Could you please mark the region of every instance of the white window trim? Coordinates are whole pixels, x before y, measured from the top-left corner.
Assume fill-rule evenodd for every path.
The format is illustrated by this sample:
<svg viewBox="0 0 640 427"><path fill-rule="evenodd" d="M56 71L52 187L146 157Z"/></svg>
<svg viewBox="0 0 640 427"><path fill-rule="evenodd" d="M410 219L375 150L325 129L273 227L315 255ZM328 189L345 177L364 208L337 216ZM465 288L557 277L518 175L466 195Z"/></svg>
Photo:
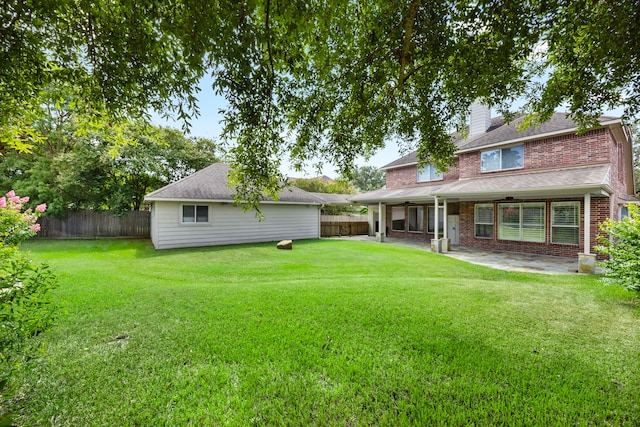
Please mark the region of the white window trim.
<svg viewBox="0 0 640 427"><path fill-rule="evenodd" d="M391 230L394 231L403 232L406 230L407 226L407 212L404 206L394 206L392 207L391 218ZM403 220L404 228L402 229L395 229L393 226L394 221L393 217L393 213L394 209L398 212L401 207L403 211Z"/></svg>
<svg viewBox="0 0 640 427"><path fill-rule="evenodd" d="M480 156L480 163L481 173L489 173L503 171L516 170L524 168L524 147L523 143L518 145L511 146L509 147L495 148L488 150L481 151ZM516 147L523 147L522 151L523 153L522 166L511 168L502 168L502 151L505 149L510 149ZM499 160L500 166L498 169L490 170L484 170L482 166L482 154L493 151L499 151Z"/></svg>
<svg viewBox="0 0 640 427"><path fill-rule="evenodd" d="M475 204L474 209L474 237L480 239L494 239L496 231L495 216L495 207L493 203L485 204ZM491 222L478 222L477 217L477 207L491 207L493 213L492 217ZM491 237L481 236L477 236L477 230L476 225L493 225L493 231Z"/></svg>
<svg viewBox="0 0 640 427"><path fill-rule="evenodd" d="M409 206L407 210L407 214L406 223L407 231L411 233L424 233L424 215L425 213L424 206ZM417 210L422 210L422 220L418 225L419 229L415 230L411 230L411 224L410 219L411 213L410 213L412 209L416 209L416 216L418 216L417 214Z"/></svg>
<svg viewBox="0 0 640 427"><path fill-rule="evenodd" d="M622 205L624 206L620 206L618 214L618 219L621 220L625 217L629 216L629 210L628 205Z"/></svg>
<svg viewBox="0 0 640 427"><path fill-rule="evenodd" d="M580 202L576 201L572 201L568 202L551 202L551 216L550 220L551 234L551 243L554 244L560 245L579 246L580 242ZM563 205L572 205L577 206L578 212L578 219L576 225L554 225L554 207ZM575 243L558 242L554 242L554 238L553 236L554 232L554 228L573 228L578 230L578 241Z"/></svg>
<svg viewBox="0 0 640 427"><path fill-rule="evenodd" d="M542 202L516 203L502 203L498 204L498 229L497 231L499 240L510 241L515 241L531 243L546 243L546 204ZM525 205L535 205L543 207L543 211L542 218L543 216L542 230L543 240L527 240L523 239L523 228L524 222L523 213ZM517 205L519 208L519 238L515 239L505 238L504 236L500 236L500 229L502 225L501 207L508 205Z"/></svg>
<svg viewBox="0 0 640 427"><path fill-rule="evenodd" d="M209 225L211 220L210 205L204 204L196 204L184 203L179 206L179 224L185 226L200 226ZM194 206L194 216L195 214L194 222L185 222L183 214L184 214L184 206ZM197 222L197 207L207 207L207 222Z"/></svg>
<svg viewBox="0 0 640 427"><path fill-rule="evenodd" d="M433 164L428 164L417 168L417 182L425 182L442 181L444 178L444 173L438 170L437 169ZM421 179L421 170L423 171L428 168L429 168L429 178L425 179ZM436 178L432 179L430 178L431 174L431 169L434 169L437 176Z"/></svg>

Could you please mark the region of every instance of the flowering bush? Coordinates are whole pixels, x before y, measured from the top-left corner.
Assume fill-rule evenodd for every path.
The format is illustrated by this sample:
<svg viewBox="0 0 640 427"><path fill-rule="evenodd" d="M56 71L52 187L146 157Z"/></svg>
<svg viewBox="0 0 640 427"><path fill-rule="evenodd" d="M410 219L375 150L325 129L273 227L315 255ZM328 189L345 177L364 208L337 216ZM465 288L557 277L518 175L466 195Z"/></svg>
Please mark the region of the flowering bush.
<svg viewBox="0 0 640 427"><path fill-rule="evenodd" d="M17 248L20 243L36 234L40 229L37 219L46 209L46 204L40 204L34 209L23 210L23 205L29 201L29 197L20 197L10 190L6 195L0 198L0 392L4 392L10 372L19 361L31 351L28 340L48 327L53 319L53 310L47 293L55 286L55 277L46 265L36 266ZM3 400L0 394L0 425L8 419L3 406Z"/></svg>
<svg viewBox="0 0 640 427"><path fill-rule="evenodd" d="M23 205L29 201L29 197L20 197L12 190L7 193L4 197L0 197L0 247L14 246L34 235L40 230L40 225L36 223L37 219L46 209L46 204L41 204L36 207L34 211L28 209L22 212Z"/></svg>

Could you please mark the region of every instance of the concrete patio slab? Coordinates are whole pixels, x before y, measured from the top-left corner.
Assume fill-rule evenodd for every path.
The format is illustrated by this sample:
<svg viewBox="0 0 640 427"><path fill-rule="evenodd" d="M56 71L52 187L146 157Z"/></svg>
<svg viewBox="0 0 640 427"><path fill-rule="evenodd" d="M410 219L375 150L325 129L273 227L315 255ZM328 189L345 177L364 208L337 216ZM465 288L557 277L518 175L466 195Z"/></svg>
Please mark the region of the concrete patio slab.
<svg viewBox="0 0 640 427"><path fill-rule="evenodd" d="M571 258L499 251L490 251L454 246L451 251L441 254L453 258L472 263L509 271L534 272L548 274L578 274L578 258ZM425 241L413 241L409 239L402 239L386 237L383 244L390 244L411 247L431 252L431 245ZM338 237L338 239L367 241L376 242L375 237L367 236ZM600 273L601 269L596 267L596 273Z"/></svg>

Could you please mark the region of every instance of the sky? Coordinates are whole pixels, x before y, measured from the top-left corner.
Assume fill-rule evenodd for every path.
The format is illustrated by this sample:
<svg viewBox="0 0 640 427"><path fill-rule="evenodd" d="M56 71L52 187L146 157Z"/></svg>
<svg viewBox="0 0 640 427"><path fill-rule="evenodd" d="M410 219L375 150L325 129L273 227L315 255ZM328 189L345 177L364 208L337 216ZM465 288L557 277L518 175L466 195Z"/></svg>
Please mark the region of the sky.
<svg viewBox="0 0 640 427"><path fill-rule="evenodd" d="M200 110L200 116L191 120L190 136L203 137L218 141L222 130L222 115L219 111L227 106L224 98L213 93L210 77L205 77L200 84L201 90L198 94L198 103ZM394 142L389 142L386 147L380 150L368 160L361 157L355 163L359 166L371 165L379 168L395 160L405 154L400 152L398 147ZM282 162L281 171L285 176L307 178L315 177L319 175L312 162L301 172L295 171L286 159ZM165 119L154 113L152 117L152 124L181 129L182 127L180 122ZM338 174L332 165L326 162L320 174L333 178L337 178ZM622 110L603 113L606 115L621 116ZM561 106L557 111L564 111ZM496 114L493 110L492 116Z"/></svg>
<svg viewBox="0 0 640 427"><path fill-rule="evenodd" d="M206 77L200 83L201 91L197 94L200 116L191 120L190 136L210 138L217 142L222 131L222 115L219 111L227 106L224 98L213 93L210 77ZM355 162L359 166L371 165L377 167L381 167L402 156L396 144L389 144L388 146L380 150L372 157L368 161L361 157ZM290 177L311 178L319 175L312 162L301 172L295 171L288 161L284 161L280 171L286 176ZM164 126L178 129L182 129L181 122L165 119L154 113L151 120L154 125ZM338 174L332 165L326 162L321 173L332 178L337 178Z"/></svg>
<svg viewBox="0 0 640 427"><path fill-rule="evenodd" d="M208 138L217 141L222 131L222 115L219 111L225 108L226 104L224 98L214 95L210 89L204 89L200 92L199 99L200 116L191 120L191 128L189 132L191 136ZM355 162L359 166L369 165L377 167L381 167L402 156L396 144L389 144L388 146L380 150L372 157L368 161L361 157ZM312 162L301 172L294 170L288 161L283 161L281 171L285 176L292 177L308 178L315 177L319 175ZM181 123L176 121L165 119L156 114L152 116L152 124L181 129ZM321 174L333 178L337 178L338 174L335 169L331 164L325 162Z"/></svg>

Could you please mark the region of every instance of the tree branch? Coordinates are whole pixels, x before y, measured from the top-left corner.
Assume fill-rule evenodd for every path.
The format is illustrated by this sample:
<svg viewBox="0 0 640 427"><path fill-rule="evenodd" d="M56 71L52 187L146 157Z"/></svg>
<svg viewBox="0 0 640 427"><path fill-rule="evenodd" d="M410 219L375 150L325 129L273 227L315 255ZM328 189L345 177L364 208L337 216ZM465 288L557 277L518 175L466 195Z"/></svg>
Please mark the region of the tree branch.
<svg viewBox="0 0 640 427"><path fill-rule="evenodd" d="M402 91L406 79L405 70L409 57L409 52L411 40L413 33L413 26L416 20L421 0L413 0L411 4L407 15L403 23L404 31L404 37L403 44L400 56L400 67L398 85L399 90Z"/></svg>
<svg viewBox="0 0 640 427"><path fill-rule="evenodd" d="M267 114L265 126L266 127L271 123L271 113L273 101L273 91L275 75L275 70L272 49L270 19L270 0L266 0L265 13L265 27L267 43L267 53L269 64L267 87L269 102L267 109Z"/></svg>

